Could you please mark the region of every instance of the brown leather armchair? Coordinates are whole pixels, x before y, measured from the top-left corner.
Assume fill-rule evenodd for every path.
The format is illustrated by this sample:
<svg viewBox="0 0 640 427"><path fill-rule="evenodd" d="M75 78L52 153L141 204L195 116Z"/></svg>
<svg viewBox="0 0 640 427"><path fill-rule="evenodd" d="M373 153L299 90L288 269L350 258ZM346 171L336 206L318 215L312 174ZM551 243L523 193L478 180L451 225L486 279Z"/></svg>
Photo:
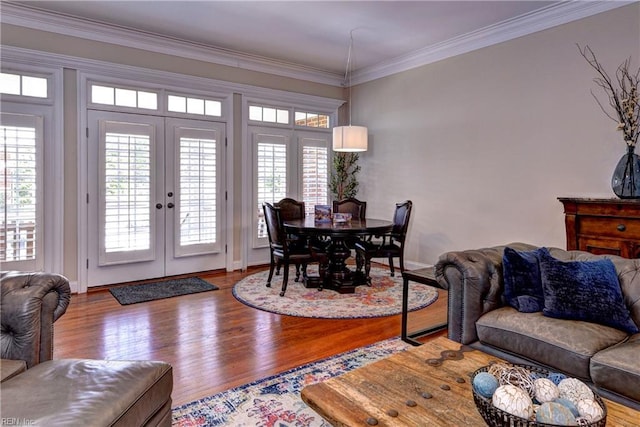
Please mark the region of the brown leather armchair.
<svg viewBox="0 0 640 427"><path fill-rule="evenodd" d="M113 361L81 359L67 359L53 360L53 323L65 313L70 301L70 288L68 280L64 276L47 273L0 272L1 303L0 364L2 373L0 411L5 423L22 423L34 426L163 426L169 427L171 423L171 393L173 385L172 367L168 363L157 361Z"/></svg>
<svg viewBox="0 0 640 427"><path fill-rule="evenodd" d="M69 304L71 291L68 280L63 276L56 274L38 272L34 273L10 272L0 272L1 291L0 312L1 321L0 340L0 355L2 359L8 359L16 361L22 361L26 364L25 368L30 368L53 357L53 323L65 313ZM6 371L3 367L3 379Z"/></svg>

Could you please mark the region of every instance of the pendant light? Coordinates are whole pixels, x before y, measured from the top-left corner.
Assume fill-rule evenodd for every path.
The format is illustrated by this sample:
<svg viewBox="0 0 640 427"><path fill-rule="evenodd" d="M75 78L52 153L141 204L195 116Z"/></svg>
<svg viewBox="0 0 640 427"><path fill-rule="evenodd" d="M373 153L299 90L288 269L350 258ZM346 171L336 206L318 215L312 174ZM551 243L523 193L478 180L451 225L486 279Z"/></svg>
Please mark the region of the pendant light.
<svg viewBox="0 0 640 427"><path fill-rule="evenodd" d="M362 152L367 150L368 146L368 141L367 128L362 126L352 126L351 122L352 112L351 85L353 41L353 29L350 33L350 43L348 52L346 72L345 73L345 84L348 84L349 93L348 97L349 109L349 126L338 126L333 128L333 150L339 152Z"/></svg>

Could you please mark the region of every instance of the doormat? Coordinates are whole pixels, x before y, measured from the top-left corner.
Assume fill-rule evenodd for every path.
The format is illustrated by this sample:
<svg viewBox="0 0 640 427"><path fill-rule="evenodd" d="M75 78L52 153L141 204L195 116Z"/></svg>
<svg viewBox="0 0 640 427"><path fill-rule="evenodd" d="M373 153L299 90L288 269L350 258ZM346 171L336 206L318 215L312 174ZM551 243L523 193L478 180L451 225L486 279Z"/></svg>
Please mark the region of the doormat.
<svg viewBox="0 0 640 427"><path fill-rule="evenodd" d="M213 285L198 277L191 278L175 279L143 284L138 284L119 287L109 289L110 292L121 305L127 305L144 302L203 292L216 290L220 289L217 286Z"/></svg>

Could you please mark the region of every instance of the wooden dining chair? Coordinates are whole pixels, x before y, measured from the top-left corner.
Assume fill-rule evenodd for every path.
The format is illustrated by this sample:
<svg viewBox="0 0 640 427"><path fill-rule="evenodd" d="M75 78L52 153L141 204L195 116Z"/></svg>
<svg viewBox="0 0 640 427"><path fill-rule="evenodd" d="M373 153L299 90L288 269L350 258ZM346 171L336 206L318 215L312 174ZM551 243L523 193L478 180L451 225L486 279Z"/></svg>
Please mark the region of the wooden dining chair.
<svg viewBox="0 0 640 427"><path fill-rule="evenodd" d="M280 215L283 222L291 220L305 219L305 204L303 201L299 201L292 198L284 198L274 204L274 206L280 208ZM306 239L301 239L300 236L288 234L287 237L290 245L304 246L308 245ZM276 266L275 274L279 275L282 264L279 261Z"/></svg>
<svg viewBox="0 0 640 427"><path fill-rule="evenodd" d="M287 237L280 208L265 202L263 208L269 241L270 251L270 268L266 286L270 288L273 274L277 264L282 264L284 267L282 285L280 296L284 296L287 288L290 263L296 265L296 276L295 281L299 282L301 272L305 279L307 275L307 264L313 260L312 252L307 245L296 245L292 244Z"/></svg>
<svg viewBox="0 0 640 427"><path fill-rule="evenodd" d="M366 218L366 201L361 201L355 198L347 198L337 201L333 201L333 213L351 213L353 219L358 220ZM353 236L345 239L346 246L350 249L355 249L355 244L362 238Z"/></svg>
<svg viewBox="0 0 640 427"><path fill-rule="evenodd" d="M355 198L347 198L337 201L333 201L333 213L351 213L353 219L366 219L366 201L361 201Z"/></svg>
<svg viewBox="0 0 640 427"><path fill-rule="evenodd" d="M357 271L362 271L363 265L365 269L365 275L369 284L371 283L370 272L372 258L388 258L390 270L390 275L394 277L394 267L393 258L399 258L400 269L401 273L404 272L404 248L408 226L412 209L412 202L409 200L396 204L393 220L392 231L382 236L380 240L361 240L356 243L356 261Z"/></svg>
<svg viewBox="0 0 640 427"><path fill-rule="evenodd" d="M298 201L292 198L284 198L274 204L274 206L280 208L281 216L284 221L300 219L305 219L305 203L302 201Z"/></svg>

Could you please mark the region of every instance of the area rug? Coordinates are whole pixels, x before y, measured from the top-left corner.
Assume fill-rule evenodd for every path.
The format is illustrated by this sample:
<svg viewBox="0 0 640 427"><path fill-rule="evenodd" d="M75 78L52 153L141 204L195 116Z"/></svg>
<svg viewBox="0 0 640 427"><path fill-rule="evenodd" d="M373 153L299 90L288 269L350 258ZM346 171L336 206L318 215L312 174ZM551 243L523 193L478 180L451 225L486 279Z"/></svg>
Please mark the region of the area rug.
<svg viewBox="0 0 640 427"><path fill-rule="evenodd" d="M216 290L219 288L198 277L175 279L149 283L131 285L108 289L111 293L121 305L127 305L190 294Z"/></svg>
<svg viewBox="0 0 640 427"><path fill-rule="evenodd" d="M316 383L347 372L398 352L406 350L409 346L398 338L393 338L295 368L286 372L250 383L173 409L173 427L225 426L242 427L256 426L267 427L326 427L331 426L301 400L300 393L305 386Z"/></svg>
<svg viewBox="0 0 640 427"><path fill-rule="evenodd" d="M372 281L371 286L358 286L354 294L340 294L334 291L305 288L302 283L293 281L295 276L292 266L285 296L280 297L282 274L273 277L271 289L266 287L268 270L251 275L238 282L233 289L233 295L241 302L251 307L278 314L314 318L363 318L380 317L400 314L402 310L402 276L390 277L389 270L372 267L370 274ZM413 311L426 307L437 300L439 294L433 288L411 282L409 282L409 310Z"/></svg>

